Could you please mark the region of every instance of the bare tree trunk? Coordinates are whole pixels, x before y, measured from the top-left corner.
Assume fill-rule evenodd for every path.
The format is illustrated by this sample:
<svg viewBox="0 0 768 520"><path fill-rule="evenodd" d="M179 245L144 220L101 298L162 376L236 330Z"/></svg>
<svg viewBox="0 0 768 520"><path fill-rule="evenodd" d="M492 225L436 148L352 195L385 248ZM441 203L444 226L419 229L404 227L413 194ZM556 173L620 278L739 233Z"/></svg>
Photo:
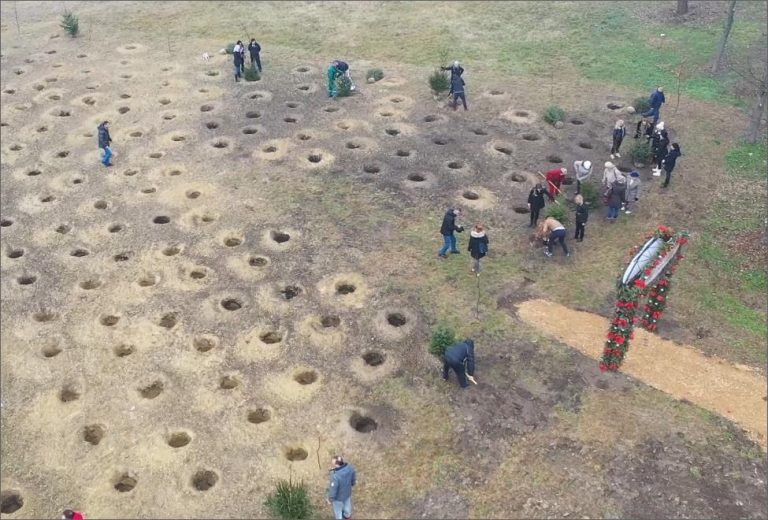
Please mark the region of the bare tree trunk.
<svg viewBox="0 0 768 520"><path fill-rule="evenodd" d="M687 14L689 9L688 6L688 0L677 0L677 7L676 14L678 15L682 15Z"/></svg>
<svg viewBox="0 0 768 520"><path fill-rule="evenodd" d="M756 99L750 115L750 122L745 139L748 143L753 144L761 140L761 121L768 105L768 59L765 64L764 76L761 84L756 87Z"/></svg>
<svg viewBox="0 0 768 520"><path fill-rule="evenodd" d="M712 66L711 73L716 74L720 70L725 52L730 32L733 24L736 0L730 0L728 7L728 12L723 33L717 52L716 58Z"/></svg>

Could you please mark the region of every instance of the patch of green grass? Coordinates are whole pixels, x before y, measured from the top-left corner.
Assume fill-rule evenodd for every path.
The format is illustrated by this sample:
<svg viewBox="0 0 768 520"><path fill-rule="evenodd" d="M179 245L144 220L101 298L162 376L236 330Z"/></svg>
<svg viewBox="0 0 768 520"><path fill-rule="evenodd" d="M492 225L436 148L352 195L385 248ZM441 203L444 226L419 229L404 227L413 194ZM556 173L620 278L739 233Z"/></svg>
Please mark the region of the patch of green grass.
<svg viewBox="0 0 768 520"><path fill-rule="evenodd" d="M758 143L756 144L743 144L728 151L725 157L725 161L728 173L732 175L737 176L754 179L766 179L768 167L768 148L765 143Z"/></svg>
<svg viewBox="0 0 768 520"><path fill-rule="evenodd" d="M723 317L726 322L736 327L750 332L756 336L764 336L766 331L766 318L764 313L749 307L733 295L720 291L713 291L711 287L704 286L698 290L700 301L704 307L716 312Z"/></svg>
<svg viewBox="0 0 768 520"><path fill-rule="evenodd" d="M696 244L693 249L694 255L705 262L708 266L726 275L739 277L743 284L742 288L758 292L766 292L768 289L768 284L765 272L753 269L744 270L741 266L745 264L745 260L739 256L725 250L717 243L714 240L702 237Z"/></svg>

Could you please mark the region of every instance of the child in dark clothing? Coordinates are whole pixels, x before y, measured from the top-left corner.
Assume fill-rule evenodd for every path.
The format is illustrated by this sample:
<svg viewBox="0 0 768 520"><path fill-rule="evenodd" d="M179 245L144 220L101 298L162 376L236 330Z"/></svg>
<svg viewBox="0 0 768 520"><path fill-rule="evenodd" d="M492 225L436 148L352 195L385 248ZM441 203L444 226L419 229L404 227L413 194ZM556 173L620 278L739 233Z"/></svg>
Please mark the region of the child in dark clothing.
<svg viewBox="0 0 768 520"><path fill-rule="evenodd" d="M585 228L588 218L588 209L584 202L582 195L577 195L574 199L576 206L576 224L575 239L580 242L583 241Z"/></svg>

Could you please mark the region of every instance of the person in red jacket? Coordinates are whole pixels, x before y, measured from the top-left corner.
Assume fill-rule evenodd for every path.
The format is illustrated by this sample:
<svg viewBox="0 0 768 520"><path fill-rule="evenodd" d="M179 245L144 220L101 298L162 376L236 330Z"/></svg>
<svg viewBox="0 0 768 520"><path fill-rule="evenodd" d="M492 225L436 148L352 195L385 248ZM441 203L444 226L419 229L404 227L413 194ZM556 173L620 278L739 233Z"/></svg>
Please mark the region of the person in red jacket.
<svg viewBox="0 0 768 520"><path fill-rule="evenodd" d="M65 509L62 514L62 520L85 520L84 515L80 512L75 511L71 509Z"/></svg>
<svg viewBox="0 0 768 520"><path fill-rule="evenodd" d="M567 174L567 168L550 169L546 174L546 178L548 185L548 193L550 201L554 201L555 197L560 193L560 186L565 179Z"/></svg>

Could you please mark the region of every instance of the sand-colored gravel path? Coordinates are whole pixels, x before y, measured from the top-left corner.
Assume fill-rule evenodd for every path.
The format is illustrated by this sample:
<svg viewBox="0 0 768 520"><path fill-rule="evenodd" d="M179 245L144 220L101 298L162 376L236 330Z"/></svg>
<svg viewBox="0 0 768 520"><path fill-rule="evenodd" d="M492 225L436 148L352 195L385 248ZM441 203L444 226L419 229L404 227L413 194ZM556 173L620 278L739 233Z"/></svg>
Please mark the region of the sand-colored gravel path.
<svg viewBox="0 0 768 520"><path fill-rule="evenodd" d="M621 370L653 387L665 392L679 399L685 399L740 424L766 450L768 413L765 398L768 393L766 378L758 372L746 366L732 364L717 358L707 357L692 347L677 344L640 329L636 329L635 337ZM609 320L594 314L573 310L553 302L538 299L524 302L518 306L518 315L524 321L589 356L597 360L601 357Z"/></svg>

